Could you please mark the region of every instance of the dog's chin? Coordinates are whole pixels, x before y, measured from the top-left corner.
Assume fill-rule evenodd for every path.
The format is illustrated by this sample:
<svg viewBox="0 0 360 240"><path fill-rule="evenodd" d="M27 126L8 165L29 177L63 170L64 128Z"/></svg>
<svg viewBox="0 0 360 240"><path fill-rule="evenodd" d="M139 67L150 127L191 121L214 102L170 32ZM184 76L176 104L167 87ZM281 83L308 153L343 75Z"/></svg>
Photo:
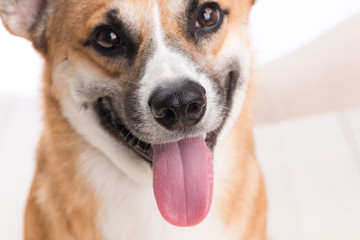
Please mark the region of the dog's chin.
<svg viewBox="0 0 360 240"><path fill-rule="evenodd" d="M107 97L103 97L96 100L94 105L94 109L98 116L101 124L108 132L120 142L126 145L146 162L152 165L153 161L153 150L152 146L156 143L146 142L142 140L126 126L120 118L116 116L116 115L112 109L111 103L111 99ZM214 131L207 132L201 133L197 133L197 136L203 136L206 144L208 148L212 151L216 143L218 133L218 129ZM164 144L170 142L177 141L181 140L181 136L175 139L162 142ZM195 135L190 133L189 133L185 135ZM155 144L159 144L158 142Z"/></svg>

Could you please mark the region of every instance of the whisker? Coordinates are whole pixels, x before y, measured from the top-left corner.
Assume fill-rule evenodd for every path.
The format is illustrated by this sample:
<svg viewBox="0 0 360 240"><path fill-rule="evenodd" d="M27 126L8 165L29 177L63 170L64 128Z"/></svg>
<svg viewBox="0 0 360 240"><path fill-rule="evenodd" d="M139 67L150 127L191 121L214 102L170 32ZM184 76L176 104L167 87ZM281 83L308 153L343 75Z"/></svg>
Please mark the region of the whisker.
<svg viewBox="0 0 360 240"><path fill-rule="evenodd" d="M123 79L118 80L120 81L133 84L137 86L141 86L140 85L138 82L130 81L132 80Z"/></svg>

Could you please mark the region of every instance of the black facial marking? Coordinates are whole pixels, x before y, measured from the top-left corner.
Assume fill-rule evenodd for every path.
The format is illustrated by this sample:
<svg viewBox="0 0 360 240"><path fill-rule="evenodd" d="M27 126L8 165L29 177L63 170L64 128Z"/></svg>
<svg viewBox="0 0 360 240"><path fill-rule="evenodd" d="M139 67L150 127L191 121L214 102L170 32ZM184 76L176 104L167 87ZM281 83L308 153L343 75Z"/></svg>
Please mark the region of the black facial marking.
<svg viewBox="0 0 360 240"><path fill-rule="evenodd" d="M99 117L102 126L112 135L120 141L125 144L137 154L141 157L151 165L152 165L152 151L151 144L142 141L133 135L130 131L123 123L118 116L116 116L111 98L109 97L102 97L97 100L94 104L95 111Z"/></svg>
<svg viewBox="0 0 360 240"><path fill-rule="evenodd" d="M116 10L111 10L106 14L106 18L107 22L109 25L114 27L114 30L116 30L120 33L124 33L122 34L130 37L132 34L131 30L127 27L119 17L118 15L118 11Z"/></svg>
<svg viewBox="0 0 360 240"><path fill-rule="evenodd" d="M83 46L86 47L90 46L90 40L88 39L86 40L82 43Z"/></svg>
<svg viewBox="0 0 360 240"><path fill-rule="evenodd" d="M229 68L230 70L228 74L227 75L225 83L225 88L220 88L222 87L217 88L218 90L217 94L220 96L224 96L225 94L225 104L226 108L224 108L223 113L222 115L225 116L217 130L214 131L207 134L206 142L207 142L210 148L212 148L216 145L217 139L218 134L220 133L224 126L228 118L229 113L233 103L234 91L239 87L238 84L240 73L240 68L238 63L232 63Z"/></svg>
<svg viewBox="0 0 360 240"><path fill-rule="evenodd" d="M226 84L226 104L227 108L231 108L232 106L233 100L233 96L234 92L236 89L239 76L239 72L235 70L236 71L233 71L229 72L227 77Z"/></svg>
<svg viewBox="0 0 360 240"><path fill-rule="evenodd" d="M187 9L187 19L189 20L193 18L193 16L195 13L199 4L199 0L189 0L188 6Z"/></svg>
<svg viewBox="0 0 360 240"><path fill-rule="evenodd" d="M139 45L141 40L139 36L135 36L129 27L125 24L119 19L118 14L116 10L111 10L105 15L106 22L97 26L93 29L89 40L87 40L82 44L85 46L91 46L98 52L102 55L109 57L123 57L132 62L133 62L137 55L139 49ZM104 48L98 44L97 39L99 33L105 30L109 30L114 32L119 39L120 44L110 48Z"/></svg>

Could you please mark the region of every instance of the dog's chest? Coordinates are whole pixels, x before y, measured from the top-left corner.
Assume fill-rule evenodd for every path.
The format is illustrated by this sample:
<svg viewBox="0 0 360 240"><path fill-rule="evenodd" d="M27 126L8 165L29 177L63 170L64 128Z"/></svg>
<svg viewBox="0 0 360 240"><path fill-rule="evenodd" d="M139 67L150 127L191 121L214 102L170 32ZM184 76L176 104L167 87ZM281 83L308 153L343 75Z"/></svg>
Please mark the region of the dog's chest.
<svg viewBox="0 0 360 240"><path fill-rule="evenodd" d="M172 226L163 219L158 210L154 196L152 186L151 170L143 174L149 175L148 182L139 184L133 181L112 164L108 159L100 154L82 162L82 169L89 181L90 187L94 188L96 195L101 203L98 212L98 216L97 223L104 240L165 240L190 239L226 240L224 233L224 225L214 217L211 210L206 219L200 224L194 227L183 228Z"/></svg>

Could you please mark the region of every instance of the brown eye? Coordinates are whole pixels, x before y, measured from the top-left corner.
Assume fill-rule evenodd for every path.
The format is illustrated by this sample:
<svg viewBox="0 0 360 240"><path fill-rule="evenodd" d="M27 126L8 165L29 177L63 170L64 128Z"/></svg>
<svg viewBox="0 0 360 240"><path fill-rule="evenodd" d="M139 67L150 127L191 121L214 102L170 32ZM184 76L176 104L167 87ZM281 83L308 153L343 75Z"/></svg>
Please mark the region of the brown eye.
<svg viewBox="0 0 360 240"><path fill-rule="evenodd" d="M209 6L205 6L201 9L200 10L197 18L196 27L209 27L214 25L217 24L220 18L220 13L218 9L214 6L208 5Z"/></svg>
<svg viewBox="0 0 360 240"><path fill-rule="evenodd" d="M108 49L116 47L121 45L121 41L120 39L114 31L110 29L101 29L103 30L99 30L95 37L96 44L102 47L103 48Z"/></svg>

